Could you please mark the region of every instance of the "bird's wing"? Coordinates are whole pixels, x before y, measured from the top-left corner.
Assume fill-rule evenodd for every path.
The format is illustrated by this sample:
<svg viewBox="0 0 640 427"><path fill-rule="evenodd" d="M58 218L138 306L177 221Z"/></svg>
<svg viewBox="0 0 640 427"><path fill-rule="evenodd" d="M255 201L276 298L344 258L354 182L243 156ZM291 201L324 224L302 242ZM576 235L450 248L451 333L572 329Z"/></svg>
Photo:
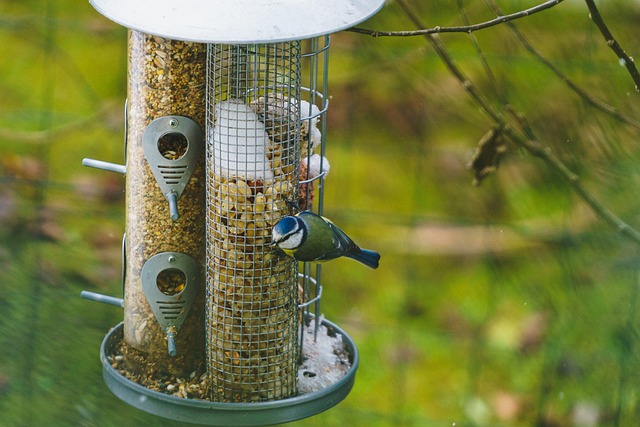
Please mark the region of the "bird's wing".
<svg viewBox="0 0 640 427"><path fill-rule="evenodd" d="M329 220L323 217L329 226L333 233L334 238L336 245L335 251L337 256L341 256L348 253L356 253L360 251L360 249L351 239L347 234L335 225Z"/></svg>
<svg viewBox="0 0 640 427"><path fill-rule="evenodd" d="M297 215L303 217L311 223L316 222L318 227L328 226L332 234L333 238L331 242L325 241L321 241L322 247L321 256L313 261L320 261L334 259L349 254L355 254L360 252L360 248L339 228L335 225L329 219L309 211L303 211Z"/></svg>

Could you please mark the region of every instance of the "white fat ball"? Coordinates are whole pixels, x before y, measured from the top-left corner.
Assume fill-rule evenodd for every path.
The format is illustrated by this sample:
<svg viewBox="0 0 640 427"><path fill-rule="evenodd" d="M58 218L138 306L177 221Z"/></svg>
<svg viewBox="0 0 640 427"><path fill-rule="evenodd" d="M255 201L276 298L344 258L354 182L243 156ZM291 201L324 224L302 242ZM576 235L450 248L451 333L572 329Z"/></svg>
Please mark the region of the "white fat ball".
<svg viewBox="0 0 640 427"><path fill-rule="evenodd" d="M309 179L315 178L322 173L328 174L330 169L330 164L326 157L324 157L318 154L314 154L309 157L304 157L301 161L302 164L307 167L308 175Z"/></svg>
<svg viewBox="0 0 640 427"><path fill-rule="evenodd" d="M210 141L213 145L214 161L214 173L230 177L240 177L250 180L273 180L273 174L270 163L266 155L266 148L270 142L264 125L252 110L240 100L229 100L217 103L214 110L215 118L215 124L210 136Z"/></svg>

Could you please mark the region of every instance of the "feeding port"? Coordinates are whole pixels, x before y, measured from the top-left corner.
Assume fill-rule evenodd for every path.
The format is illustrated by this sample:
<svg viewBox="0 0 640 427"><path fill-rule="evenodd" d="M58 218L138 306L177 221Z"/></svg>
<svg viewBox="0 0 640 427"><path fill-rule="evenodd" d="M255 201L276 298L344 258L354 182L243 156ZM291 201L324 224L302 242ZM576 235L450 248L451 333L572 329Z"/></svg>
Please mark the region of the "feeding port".
<svg viewBox="0 0 640 427"><path fill-rule="evenodd" d="M140 3L92 1L102 14L129 27L128 98L125 109L125 165L117 165L87 158L82 164L126 175L126 224L123 242L123 299L85 292L83 297L124 307L124 320L107 334L100 349L104 380L113 393L136 408L167 418L209 425L269 425L307 417L337 404L351 391L359 361L355 343L336 325L320 317L320 268L300 263L278 252L271 243L272 228L280 219L301 209L322 211L323 181L329 169L325 154L329 33L345 26L344 13L356 23L380 9L382 1L364 1L356 7L337 1L334 18L304 28L312 32L295 37L281 36L265 14L292 24L298 21L269 2L234 2L233 10L245 8L247 20L257 11L265 11L253 25L236 25L225 34L216 33L216 26L229 10L224 4L208 5L162 1L149 3L144 16L135 13ZM211 18L207 25L195 25L202 16ZM166 23L167 7L177 19Z"/></svg>

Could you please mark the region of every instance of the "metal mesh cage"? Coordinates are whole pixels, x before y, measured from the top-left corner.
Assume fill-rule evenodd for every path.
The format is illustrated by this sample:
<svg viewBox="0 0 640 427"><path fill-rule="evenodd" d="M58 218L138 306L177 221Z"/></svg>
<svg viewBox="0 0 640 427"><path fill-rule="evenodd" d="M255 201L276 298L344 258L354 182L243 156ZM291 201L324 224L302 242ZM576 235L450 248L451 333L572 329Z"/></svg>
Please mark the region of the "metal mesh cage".
<svg viewBox="0 0 640 427"><path fill-rule="evenodd" d="M209 45L207 72L207 256L206 271L207 293L207 357L213 400L229 402L265 401L285 398L297 394L298 365L302 349L300 336L302 319L312 310L318 314L321 287L319 283L320 269L315 270L316 279L311 278L311 268L305 268L305 274L299 274L296 260L276 253L270 243L272 227L284 216L292 213L296 204L303 209L314 209L314 182L324 180L324 173L310 173L309 160L320 146L323 155L324 116L328 106L326 95L328 36L304 41L245 45ZM318 211L322 209L320 183L320 197L315 198Z"/></svg>
<svg viewBox="0 0 640 427"><path fill-rule="evenodd" d="M304 96L316 91L302 86L303 59L311 55L301 53L302 42L295 42L243 45L209 45L207 79L207 249L206 277L207 287L207 356L213 400L231 402L265 401L289 397L297 393L297 370L299 357L298 332L301 317L299 305L305 291L300 287L296 260L275 253L270 243L271 230L278 220L292 212L291 202L297 203L301 157L309 151L310 121L316 124L318 117L309 118L308 111L326 111L312 105L321 96Z"/></svg>

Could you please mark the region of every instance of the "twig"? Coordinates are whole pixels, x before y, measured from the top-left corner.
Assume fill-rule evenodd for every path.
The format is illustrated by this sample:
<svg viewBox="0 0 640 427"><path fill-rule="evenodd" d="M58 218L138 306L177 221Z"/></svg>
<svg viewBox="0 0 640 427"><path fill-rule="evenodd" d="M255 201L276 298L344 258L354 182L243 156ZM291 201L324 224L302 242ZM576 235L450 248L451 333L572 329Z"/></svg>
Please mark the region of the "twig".
<svg viewBox="0 0 640 427"><path fill-rule="evenodd" d="M469 33L469 38L479 57L490 83L497 95L500 100L503 104L507 104L507 102L504 94L497 82L495 75L492 70L484 53L477 40L477 39L473 33ZM466 26L469 22L462 0L457 0L457 5L461 16Z"/></svg>
<svg viewBox="0 0 640 427"><path fill-rule="evenodd" d="M498 124L506 124L501 112L494 108L492 104L483 96L460 69L454 64L452 59L445 48L437 34L428 34L423 34L432 45L449 70L459 81L463 87L485 112L488 115ZM397 0L398 3L412 22L418 27L422 26L420 20L407 6L403 0Z"/></svg>
<svg viewBox="0 0 640 427"><path fill-rule="evenodd" d="M636 91L640 91L640 74L637 69L632 58L626 54L626 53L614 37L603 20L593 0L585 0L585 1L590 12L590 16L592 20L598 28L605 39L608 46L616 53L622 64L626 67L634 82Z"/></svg>
<svg viewBox="0 0 640 427"><path fill-rule="evenodd" d="M491 20L476 24L462 26L442 27L438 26L433 28L410 31L378 31L360 28L356 27L348 29L347 31L378 37L386 36L405 37L427 35L439 33L467 33L491 27L516 19L532 15L550 8L562 2L564 0L548 0L546 2L528 9L517 12L507 15L500 16Z"/></svg>
<svg viewBox="0 0 640 427"><path fill-rule="evenodd" d="M610 225L614 227L624 236L640 245L640 233L623 221L598 201L582 184L578 176L574 173L558 158L551 152L550 148L542 146L537 140L528 125L522 117L517 115L520 131L513 127L503 116L485 97L480 94L472 83L455 64L437 35L430 34L425 35L449 70L459 81L476 102L493 120L498 126L502 127L505 134L517 145L524 148L533 155L541 159L553 169L559 172L570 184L574 190L584 202L588 204L597 215ZM408 8L404 0L396 0L410 20L418 27L424 27L416 14Z"/></svg>
<svg viewBox="0 0 640 427"><path fill-rule="evenodd" d="M510 29L518 40L528 52L545 66L588 104L601 111L612 116L620 121L636 128L640 130L640 122L629 116L619 111L614 107L592 96L576 84L563 73L550 61L544 57L534 48L517 28L513 22L505 23ZM502 12L494 0L486 0L489 7L498 15L502 15Z"/></svg>

